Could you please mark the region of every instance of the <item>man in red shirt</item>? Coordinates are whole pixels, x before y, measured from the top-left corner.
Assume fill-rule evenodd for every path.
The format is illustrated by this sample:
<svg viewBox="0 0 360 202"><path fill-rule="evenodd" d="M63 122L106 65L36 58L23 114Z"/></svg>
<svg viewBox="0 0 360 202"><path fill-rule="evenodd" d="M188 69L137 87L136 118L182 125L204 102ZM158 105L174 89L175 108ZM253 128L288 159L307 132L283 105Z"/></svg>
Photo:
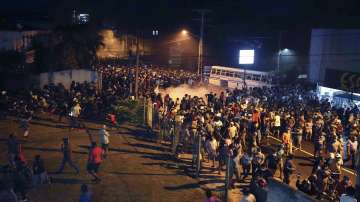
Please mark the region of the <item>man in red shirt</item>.
<svg viewBox="0 0 360 202"><path fill-rule="evenodd" d="M119 129L119 125L117 121L116 116L114 113L110 113L106 115L109 116L107 118L111 123L112 127L116 127L114 128Z"/></svg>
<svg viewBox="0 0 360 202"><path fill-rule="evenodd" d="M94 177L95 178L91 181L98 182L102 181L101 180L98 176L97 174L101 163L102 161L102 157L103 151L101 147L97 146L96 142L92 142L91 148L89 153L89 157L87 166L87 170L90 175Z"/></svg>

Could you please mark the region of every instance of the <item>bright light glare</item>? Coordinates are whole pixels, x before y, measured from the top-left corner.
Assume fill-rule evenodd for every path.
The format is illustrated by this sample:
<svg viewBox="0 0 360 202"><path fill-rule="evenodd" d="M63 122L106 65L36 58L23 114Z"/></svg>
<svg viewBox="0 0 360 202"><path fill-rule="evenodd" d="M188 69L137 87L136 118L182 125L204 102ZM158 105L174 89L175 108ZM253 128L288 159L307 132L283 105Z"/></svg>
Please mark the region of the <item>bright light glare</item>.
<svg viewBox="0 0 360 202"><path fill-rule="evenodd" d="M184 29L184 31L183 29L181 33L184 35L187 35L188 33L188 31Z"/></svg>
<svg viewBox="0 0 360 202"><path fill-rule="evenodd" d="M239 55L239 64L254 64L254 50L240 50Z"/></svg>

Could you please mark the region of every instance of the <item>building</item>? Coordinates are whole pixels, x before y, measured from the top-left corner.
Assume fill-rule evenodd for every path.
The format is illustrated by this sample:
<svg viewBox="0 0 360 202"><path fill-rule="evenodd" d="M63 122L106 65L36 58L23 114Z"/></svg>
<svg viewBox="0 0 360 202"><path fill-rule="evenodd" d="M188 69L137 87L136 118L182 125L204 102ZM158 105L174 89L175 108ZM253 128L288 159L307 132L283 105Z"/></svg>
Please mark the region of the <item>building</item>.
<svg viewBox="0 0 360 202"><path fill-rule="evenodd" d="M360 92L360 30L352 29L345 29L341 30L335 29L313 29L311 35L311 39L309 73L309 79L312 81L317 83L322 86L340 89L352 92Z"/></svg>
<svg viewBox="0 0 360 202"><path fill-rule="evenodd" d="M0 30L0 50L9 50L21 52L30 48L35 37L37 37L40 35L47 33L46 31L32 30Z"/></svg>
<svg viewBox="0 0 360 202"><path fill-rule="evenodd" d="M32 63L34 62L35 52L33 49L33 42L35 39L40 40L43 42L46 42L46 36L48 36L49 32L50 31L44 30L39 30L21 27L21 25L17 25L18 29L6 29L0 30L0 51L15 51L21 53L25 55L25 63Z"/></svg>

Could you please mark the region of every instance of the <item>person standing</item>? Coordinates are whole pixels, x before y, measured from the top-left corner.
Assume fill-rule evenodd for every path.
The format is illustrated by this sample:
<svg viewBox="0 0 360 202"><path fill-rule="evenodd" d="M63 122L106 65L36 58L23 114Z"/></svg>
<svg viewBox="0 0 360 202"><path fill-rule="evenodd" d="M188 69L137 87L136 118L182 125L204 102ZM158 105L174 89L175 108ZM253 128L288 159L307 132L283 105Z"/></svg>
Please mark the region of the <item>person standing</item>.
<svg viewBox="0 0 360 202"><path fill-rule="evenodd" d="M21 120L20 121L20 128L23 129L24 133L23 134L24 137L28 137L29 135L30 121L32 118L31 113L25 113L25 114Z"/></svg>
<svg viewBox="0 0 360 202"><path fill-rule="evenodd" d="M7 139L8 155L8 160L10 165L13 166L15 165L15 157L19 155L19 143L17 139L14 135L15 134L10 134L8 140Z"/></svg>
<svg viewBox="0 0 360 202"><path fill-rule="evenodd" d="M354 168L355 168L355 161L356 159L355 154L357 153L358 143L357 138L356 140L355 136L350 136L350 137L347 143L347 152L348 154L346 155L350 158L347 159L351 161L351 167Z"/></svg>
<svg viewBox="0 0 360 202"><path fill-rule="evenodd" d="M102 129L99 130L99 137L101 146L103 150L103 154L104 160L107 156L108 150L110 140L109 142L109 138L110 134L106 129L107 129L106 125L103 125Z"/></svg>
<svg viewBox="0 0 360 202"><path fill-rule="evenodd" d="M79 127L79 120L78 120L80 116L81 110L82 109L79 103L78 102L71 108L70 117L70 129L72 129L76 127Z"/></svg>
<svg viewBox="0 0 360 202"><path fill-rule="evenodd" d="M102 160L102 156L103 152L101 147L97 146L96 142L92 142L91 149L90 149L88 161L87 168L88 173L95 179L91 180L95 182L100 182L101 180L98 175L99 168L103 159Z"/></svg>
<svg viewBox="0 0 360 202"><path fill-rule="evenodd" d="M254 156L253 161L252 168L252 172L253 176L255 176L255 172L256 173L258 169L260 169L263 164L264 164L265 160L265 155L262 153L260 148L257 148L257 151Z"/></svg>
<svg viewBox="0 0 360 202"><path fill-rule="evenodd" d="M292 137L290 128L289 127L286 131L286 132L283 133L282 138L283 143L286 149L286 154L289 155L287 154L292 154Z"/></svg>
<svg viewBox="0 0 360 202"><path fill-rule="evenodd" d="M276 112L274 118L274 124L273 122L274 128L274 134L278 139L280 135L281 122L281 118L278 112Z"/></svg>
<svg viewBox="0 0 360 202"><path fill-rule="evenodd" d="M49 183L49 181L45 167L44 162L40 155L36 155L32 165L33 175L33 185L35 185Z"/></svg>
<svg viewBox="0 0 360 202"><path fill-rule="evenodd" d="M285 162L284 168L283 171L284 178L283 181L284 183L289 184L290 182L290 178L294 171L296 171L296 169L295 165L293 161L293 155L289 155Z"/></svg>
<svg viewBox="0 0 360 202"><path fill-rule="evenodd" d="M72 158L72 150L71 145L69 139L70 138L63 138L63 142L61 146L61 150L63 154L63 158L60 166L57 172L58 174L63 172L66 163L67 163L72 167L74 168L77 174L79 174L79 170L77 166L73 163Z"/></svg>
<svg viewBox="0 0 360 202"><path fill-rule="evenodd" d="M93 201L91 199L92 194L89 190L87 185L86 184L82 184L81 189L81 194L79 200L79 202L89 202Z"/></svg>
<svg viewBox="0 0 360 202"><path fill-rule="evenodd" d="M63 117L66 117L66 115L68 111L68 104L64 101L62 101L59 106L59 115L58 122L61 122Z"/></svg>

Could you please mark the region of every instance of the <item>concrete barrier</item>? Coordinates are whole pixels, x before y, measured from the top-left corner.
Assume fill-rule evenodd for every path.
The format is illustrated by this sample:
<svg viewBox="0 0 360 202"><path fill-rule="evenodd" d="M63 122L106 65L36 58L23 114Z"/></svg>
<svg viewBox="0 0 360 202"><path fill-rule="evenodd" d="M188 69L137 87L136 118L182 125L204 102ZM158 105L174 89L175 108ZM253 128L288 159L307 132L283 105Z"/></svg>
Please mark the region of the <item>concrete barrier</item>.
<svg viewBox="0 0 360 202"><path fill-rule="evenodd" d="M69 89L72 81L82 83L86 81L90 83L90 82L94 82L97 84L97 88L101 90L101 82L102 82L100 73L94 71L82 69L77 69L79 70L67 70L55 72L50 73L50 72L45 73L41 73L39 76L39 83L41 88L51 83L55 84L62 83L66 89Z"/></svg>

